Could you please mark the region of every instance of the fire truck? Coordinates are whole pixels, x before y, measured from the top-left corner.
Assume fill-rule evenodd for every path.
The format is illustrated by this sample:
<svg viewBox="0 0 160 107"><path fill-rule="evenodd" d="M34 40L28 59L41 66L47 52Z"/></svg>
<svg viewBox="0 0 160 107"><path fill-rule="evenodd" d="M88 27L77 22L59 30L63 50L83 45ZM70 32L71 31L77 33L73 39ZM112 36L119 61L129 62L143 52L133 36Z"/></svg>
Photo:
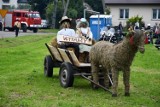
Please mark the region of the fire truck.
<svg viewBox="0 0 160 107"><path fill-rule="evenodd" d="M21 23L21 30L23 30L23 32L27 32L27 28L29 30L33 30L34 33L36 33L41 26L41 18L39 14L40 13L36 11L22 10L15 10L11 11L8 11L5 17L4 22L4 30L7 29L10 31L13 31L14 29L14 24L17 18Z"/></svg>

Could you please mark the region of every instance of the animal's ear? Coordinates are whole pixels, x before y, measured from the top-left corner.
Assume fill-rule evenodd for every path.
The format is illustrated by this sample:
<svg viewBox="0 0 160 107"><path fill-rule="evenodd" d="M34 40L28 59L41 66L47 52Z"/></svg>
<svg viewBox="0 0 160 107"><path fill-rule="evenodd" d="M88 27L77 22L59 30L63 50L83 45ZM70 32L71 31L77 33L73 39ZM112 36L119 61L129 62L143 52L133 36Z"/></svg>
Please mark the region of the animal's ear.
<svg viewBox="0 0 160 107"><path fill-rule="evenodd" d="M132 37L135 33L135 31L133 30L131 31L129 31L127 35L128 37Z"/></svg>

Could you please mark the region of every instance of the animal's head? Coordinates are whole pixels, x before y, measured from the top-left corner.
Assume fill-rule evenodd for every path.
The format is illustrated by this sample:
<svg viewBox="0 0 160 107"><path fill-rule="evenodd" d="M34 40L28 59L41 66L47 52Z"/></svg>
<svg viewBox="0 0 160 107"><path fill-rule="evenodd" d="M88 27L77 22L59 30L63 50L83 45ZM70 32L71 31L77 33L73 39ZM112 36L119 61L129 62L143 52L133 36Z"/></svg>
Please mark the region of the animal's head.
<svg viewBox="0 0 160 107"><path fill-rule="evenodd" d="M131 45L137 48L138 48L139 52L144 53L145 51L144 45L146 44L144 43L145 37L145 32L142 30L137 30L139 29L129 32L128 37L129 35L130 45Z"/></svg>

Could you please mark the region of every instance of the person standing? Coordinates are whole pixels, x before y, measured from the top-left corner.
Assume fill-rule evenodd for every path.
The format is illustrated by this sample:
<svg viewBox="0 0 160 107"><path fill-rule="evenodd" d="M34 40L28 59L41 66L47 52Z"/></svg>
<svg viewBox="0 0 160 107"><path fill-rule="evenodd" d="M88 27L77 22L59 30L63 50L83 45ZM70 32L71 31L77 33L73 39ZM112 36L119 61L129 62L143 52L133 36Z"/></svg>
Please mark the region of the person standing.
<svg viewBox="0 0 160 107"><path fill-rule="evenodd" d="M18 37L19 30L21 26L21 24L19 20L20 19L16 19L16 20L14 24L15 32L15 36Z"/></svg>
<svg viewBox="0 0 160 107"><path fill-rule="evenodd" d="M137 20L137 22L135 24L134 30L137 29L139 29L140 25L139 24L139 20Z"/></svg>
<svg viewBox="0 0 160 107"><path fill-rule="evenodd" d="M158 25L158 23L154 23L156 24L153 26L153 32L156 33L157 33Z"/></svg>
<svg viewBox="0 0 160 107"><path fill-rule="evenodd" d="M121 34L123 30L122 22L119 22L118 29L120 32Z"/></svg>
<svg viewBox="0 0 160 107"><path fill-rule="evenodd" d="M157 28L156 35L157 33L157 38L160 39L160 22L159 25Z"/></svg>

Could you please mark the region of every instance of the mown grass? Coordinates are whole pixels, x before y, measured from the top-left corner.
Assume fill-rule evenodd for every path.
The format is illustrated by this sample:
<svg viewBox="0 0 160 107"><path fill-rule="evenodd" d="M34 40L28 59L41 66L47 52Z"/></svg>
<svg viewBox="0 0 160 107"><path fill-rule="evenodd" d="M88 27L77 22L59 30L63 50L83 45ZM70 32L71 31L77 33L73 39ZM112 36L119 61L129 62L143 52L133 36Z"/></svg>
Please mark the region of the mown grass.
<svg viewBox="0 0 160 107"><path fill-rule="evenodd" d="M122 73L120 73L119 80L119 85L118 90L119 94L117 98L112 98L110 93L107 92L102 89L92 90L90 82L79 77L75 77L75 79L73 87L65 89L60 86L58 78L58 72L59 68L56 69L57 72L54 72L54 76L52 78L48 78L44 77L43 72L43 62L45 55L50 54L44 44L45 43L49 43L53 37L53 35L44 36L46 35L39 36L26 36L15 38L6 38L0 39L0 107L120 107L160 107L160 53L152 44L146 45L146 51L144 55L137 53L134 61L131 67L131 81L130 79L131 87L131 97L124 97L124 89L122 79Z"/></svg>
<svg viewBox="0 0 160 107"><path fill-rule="evenodd" d="M50 33L54 33L58 31L58 29L54 29L50 28L51 29L39 29L39 32Z"/></svg>

